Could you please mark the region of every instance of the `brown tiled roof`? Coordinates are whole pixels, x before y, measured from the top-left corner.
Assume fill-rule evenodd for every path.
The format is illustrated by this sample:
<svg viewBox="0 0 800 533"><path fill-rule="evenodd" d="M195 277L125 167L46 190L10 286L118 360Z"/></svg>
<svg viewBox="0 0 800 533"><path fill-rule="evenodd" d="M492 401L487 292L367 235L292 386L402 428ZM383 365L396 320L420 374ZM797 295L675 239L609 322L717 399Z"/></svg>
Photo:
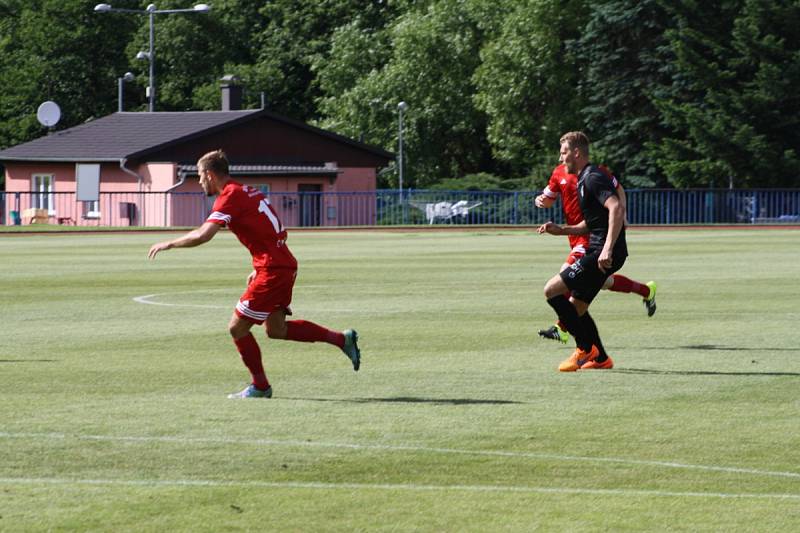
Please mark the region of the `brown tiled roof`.
<svg viewBox="0 0 800 533"><path fill-rule="evenodd" d="M119 112L67 129L54 132L41 138L0 151L0 161L89 161L98 162L145 157L149 153L157 151L163 148L264 116L297 127L302 128L390 159L394 157L391 153L265 110L241 110L237 111L142 112Z"/></svg>

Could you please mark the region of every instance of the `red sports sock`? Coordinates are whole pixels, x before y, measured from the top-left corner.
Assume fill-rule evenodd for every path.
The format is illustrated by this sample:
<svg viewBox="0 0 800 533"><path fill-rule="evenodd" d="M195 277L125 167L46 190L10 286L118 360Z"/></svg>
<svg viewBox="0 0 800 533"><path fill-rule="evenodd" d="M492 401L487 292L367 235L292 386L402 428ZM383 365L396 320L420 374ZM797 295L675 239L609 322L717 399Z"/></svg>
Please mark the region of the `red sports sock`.
<svg viewBox="0 0 800 533"><path fill-rule="evenodd" d="M252 377L252 383L258 388L265 391L270 385L263 368L260 348L252 333L248 333L245 337L233 340L235 344L243 362L250 372Z"/></svg>
<svg viewBox="0 0 800 533"><path fill-rule="evenodd" d="M309 321L301 320L286 321L287 333L286 339L289 340L303 342L324 342L335 345L340 348L344 347L345 339L343 333L331 330Z"/></svg>
<svg viewBox="0 0 800 533"><path fill-rule="evenodd" d="M618 274L612 274L613 283L609 290L616 292L630 293L632 292L638 294L644 298L648 297L650 293L650 289L645 285Z"/></svg>

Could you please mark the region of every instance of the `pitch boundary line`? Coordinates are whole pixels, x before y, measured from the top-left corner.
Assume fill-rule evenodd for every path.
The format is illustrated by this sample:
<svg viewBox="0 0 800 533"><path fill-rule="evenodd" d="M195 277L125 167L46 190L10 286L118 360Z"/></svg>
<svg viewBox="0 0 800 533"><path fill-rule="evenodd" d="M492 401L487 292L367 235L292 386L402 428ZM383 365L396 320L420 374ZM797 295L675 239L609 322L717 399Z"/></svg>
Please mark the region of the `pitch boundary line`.
<svg viewBox="0 0 800 533"><path fill-rule="evenodd" d="M665 491L638 489L607 489L494 485L454 485L392 484L304 482L287 481L283 482L252 481L246 482L239 481L183 479L171 480L147 479L131 480L51 478L22 478L0 477L0 484L17 484L82 485L106 486L163 487L247 488L336 490L346 489L359 490L438 492L447 491L481 493L524 493L528 494L585 495L651 497L696 498L800 500L800 494L774 493L735 493L676 491Z"/></svg>
<svg viewBox="0 0 800 533"><path fill-rule="evenodd" d="M150 305L170 307L195 308L202 309L233 309L238 298L238 294L235 289L223 288L218 289L178 291L163 293L158 293L135 296L131 298L135 303ZM176 303L153 301L154 298L184 294L193 294L211 292L229 291L236 296L231 297L232 305L216 305L198 304ZM461 315L470 315L475 313L473 311L461 310L437 309L436 312L440 314ZM397 307L392 309L385 309L380 312L381 315L389 315L404 314L409 312L408 308ZM357 309L339 308L334 310L337 313L363 313L363 309ZM317 288L325 288L328 286L320 285L303 285L302 289L307 290ZM303 308L308 309L308 305Z"/></svg>
<svg viewBox="0 0 800 533"><path fill-rule="evenodd" d="M656 461L621 458L580 456L527 452L518 452L498 450L472 450L449 448L403 445L343 443L269 439L198 438L139 436L80 435L72 435L61 433L22 433L0 432L0 438L21 438L59 440L73 439L87 441L131 442L151 443L156 442L182 444L224 444L310 447L403 452L426 452L443 454L532 459L626 464L677 469L695 470L748 475L800 479L800 472L771 471L748 468L690 464L666 461Z"/></svg>
<svg viewBox="0 0 800 533"><path fill-rule="evenodd" d="M149 300L152 298L172 294L174 293L161 293L159 294L152 294L133 297L132 300L137 303L151 305L173 307L184 307L210 309L228 309L233 306L204 305L194 304L179 304L159 302Z"/></svg>

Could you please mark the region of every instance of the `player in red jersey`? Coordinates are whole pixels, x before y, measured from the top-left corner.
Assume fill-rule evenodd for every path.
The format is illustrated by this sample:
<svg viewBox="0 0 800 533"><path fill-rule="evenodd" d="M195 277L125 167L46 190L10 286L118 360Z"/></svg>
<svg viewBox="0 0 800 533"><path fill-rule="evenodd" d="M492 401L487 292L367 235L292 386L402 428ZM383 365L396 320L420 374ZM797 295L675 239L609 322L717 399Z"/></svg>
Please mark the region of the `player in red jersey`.
<svg viewBox="0 0 800 533"><path fill-rule="evenodd" d="M286 316L291 314L290 306L297 269L297 261L286 245L287 233L268 200L259 190L230 179L228 157L220 150L206 153L197 163L201 186L208 196L218 195L208 219L203 225L179 238L154 244L149 251L149 258L153 260L161 250L198 246L212 239L221 227L227 226L252 255L253 272L249 275L247 288L241 297L230 320L229 331L240 355L252 378L251 384L239 393L231 394L228 398L268 398L272 396L272 388L263 369L260 347L250 331L253 325L265 323L268 337L303 342L326 342L340 348L351 360L354 370L358 371L360 364L360 351L357 344L358 334L353 330L338 332L305 320L286 320Z"/></svg>
<svg viewBox="0 0 800 533"><path fill-rule="evenodd" d="M537 208L550 208L560 196L562 209L566 225L577 225L584 219L579 202L577 187L578 176L568 172L565 165L561 164L554 169L547 185L543 192L533 200ZM607 278L602 288L609 291L637 294L642 297L649 317L653 315L656 310L655 296L656 292L656 284L652 281L644 284L615 273ZM589 240L589 234L568 235L571 250L561 270L565 269L585 255ZM547 329L538 331L540 336L565 343L569 340L569 335L561 324L557 324ZM599 169L609 178L620 195L621 200L624 205L626 199L623 188L616 178L607 167L601 165Z"/></svg>

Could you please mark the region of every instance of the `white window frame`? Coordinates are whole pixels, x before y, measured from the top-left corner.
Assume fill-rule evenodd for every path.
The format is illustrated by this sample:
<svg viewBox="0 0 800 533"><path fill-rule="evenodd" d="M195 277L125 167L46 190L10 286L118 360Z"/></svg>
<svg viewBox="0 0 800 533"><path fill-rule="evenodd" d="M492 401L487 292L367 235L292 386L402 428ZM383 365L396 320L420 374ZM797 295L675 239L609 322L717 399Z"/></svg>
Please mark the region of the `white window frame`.
<svg viewBox="0 0 800 533"><path fill-rule="evenodd" d="M32 207L39 209L47 209L49 216L56 216L54 196L55 180L54 174L33 174L31 180L31 190L34 192L31 199Z"/></svg>
<svg viewBox="0 0 800 533"><path fill-rule="evenodd" d="M82 201L82 215L84 219L98 219L102 216L99 207L99 200L97 201Z"/></svg>

